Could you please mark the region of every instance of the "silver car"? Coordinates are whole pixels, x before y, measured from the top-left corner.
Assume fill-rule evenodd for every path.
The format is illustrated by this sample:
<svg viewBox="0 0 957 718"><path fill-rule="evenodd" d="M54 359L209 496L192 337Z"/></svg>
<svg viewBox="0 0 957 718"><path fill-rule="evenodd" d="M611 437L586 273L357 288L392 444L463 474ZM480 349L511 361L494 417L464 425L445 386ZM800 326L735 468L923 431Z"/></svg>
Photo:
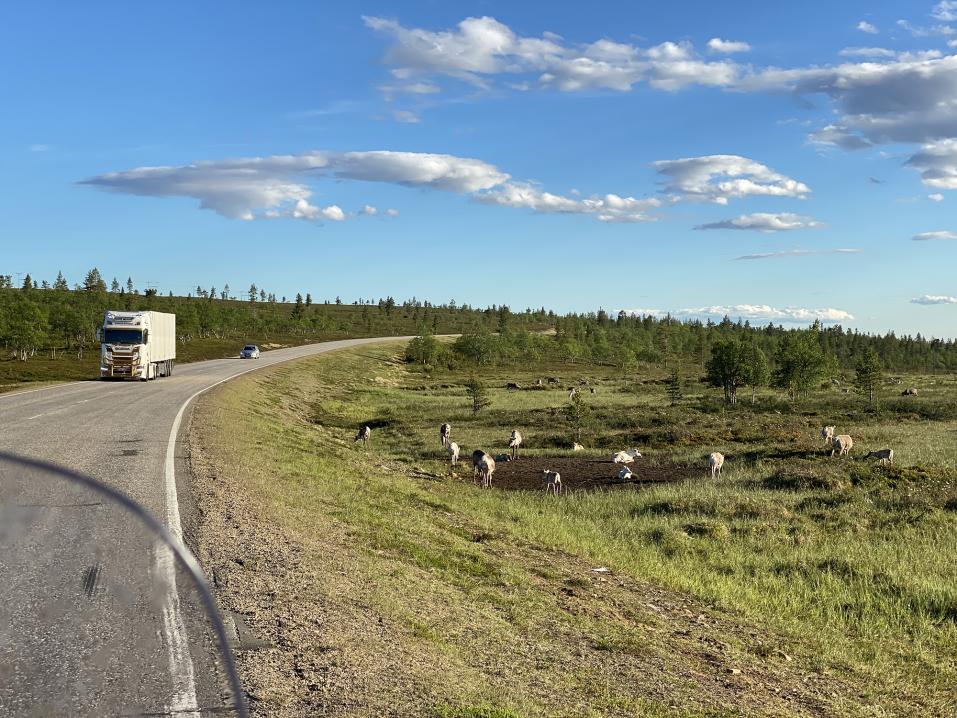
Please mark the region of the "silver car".
<svg viewBox="0 0 957 718"><path fill-rule="evenodd" d="M247 359L256 359L260 358L260 350L258 346L249 344L245 346L240 353L240 358Z"/></svg>

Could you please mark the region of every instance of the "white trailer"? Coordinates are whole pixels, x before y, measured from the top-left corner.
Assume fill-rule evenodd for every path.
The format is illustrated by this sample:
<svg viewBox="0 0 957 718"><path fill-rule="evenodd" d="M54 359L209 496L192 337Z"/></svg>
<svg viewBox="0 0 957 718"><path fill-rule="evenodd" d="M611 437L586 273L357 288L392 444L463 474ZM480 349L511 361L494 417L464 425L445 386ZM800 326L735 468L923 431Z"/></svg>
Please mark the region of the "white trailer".
<svg viewBox="0 0 957 718"><path fill-rule="evenodd" d="M130 312L120 311L106 311L100 333L101 349L101 361L100 366L101 378L136 378L144 381L172 374L176 355L176 338L175 315L151 311Z"/></svg>

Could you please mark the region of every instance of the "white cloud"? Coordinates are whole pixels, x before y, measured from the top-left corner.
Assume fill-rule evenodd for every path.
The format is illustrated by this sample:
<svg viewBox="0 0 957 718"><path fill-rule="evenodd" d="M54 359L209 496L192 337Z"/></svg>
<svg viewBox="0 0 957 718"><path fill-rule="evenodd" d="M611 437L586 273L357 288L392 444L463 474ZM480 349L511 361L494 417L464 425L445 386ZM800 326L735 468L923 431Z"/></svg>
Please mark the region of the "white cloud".
<svg viewBox="0 0 957 718"><path fill-rule="evenodd" d="M940 193L933 193L928 195L928 199L935 202L942 202L944 199L944 195Z"/></svg>
<svg viewBox="0 0 957 718"><path fill-rule="evenodd" d="M734 320L739 319L763 322L803 323L809 324L816 320L828 323L833 323L854 320L853 315L843 310L832 308L813 309L809 308L793 307L778 308L767 305L739 304L735 305L717 305L668 311L657 309L639 309L625 310L628 314L660 316L668 314L679 319L705 318L720 319L727 316Z"/></svg>
<svg viewBox="0 0 957 718"><path fill-rule="evenodd" d="M835 249L828 249L810 250L796 249L762 253L749 254L736 257L735 260L756 260L780 258L801 257L825 254L859 254L864 250L851 248L837 248Z"/></svg>
<svg viewBox="0 0 957 718"><path fill-rule="evenodd" d="M957 0L941 0L933 9L931 14L934 19L944 22L949 22L957 20Z"/></svg>
<svg viewBox="0 0 957 718"><path fill-rule="evenodd" d="M922 305L957 304L957 297L942 295L924 295L920 297L911 299L911 303Z"/></svg>
<svg viewBox="0 0 957 718"><path fill-rule="evenodd" d="M414 112L407 110L396 110L392 112L393 119L394 119L398 122L412 124L416 124L421 121L419 116Z"/></svg>
<svg viewBox="0 0 957 718"><path fill-rule="evenodd" d="M707 44L709 51L716 53L731 54L751 51L751 47L747 42L726 40L716 37L709 40Z"/></svg>
<svg viewBox="0 0 957 718"><path fill-rule="evenodd" d="M879 32L878 28L869 22L864 20L862 20L857 24L856 29L862 32L869 34L876 34Z"/></svg>
<svg viewBox="0 0 957 718"><path fill-rule="evenodd" d="M410 82L408 83L393 84L380 86L379 89L388 99L400 94L424 95L440 93L441 88L433 83L425 82Z"/></svg>
<svg viewBox="0 0 957 718"><path fill-rule="evenodd" d="M330 152L315 151L297 155L282 155L228 160L199 162L184 166L141 167L126 171L102 174L80 182L104 190L152 197L191 197L199 200L202 208L211 209L228 218L252 220L261 212L272 210L274 215L310 219L342 219L339 207L320 209L308 204L313 190L305 183L317 177L329 175L342 179L382 182L461 193L469 193L490 188L508 180L509 176L488 163L473 159L437 154L379 151L363 152Z"/></svg>
<svg viewBox="0 0 957 718"><path fill-rule="evenodd" d="M951 26L940 24L928 27L924 26L916 26L905 20L898 20L896 24L903 29L907 31L914 37L920 38L938 36L950 36L955 34L955 30Z"/></svg>
<svg viewBox="0 0 957 718"><path fill-rule="evenodd" d="M748 230L766 232L778 232L823 227L822 223L807 217L791 213L753 213L727 220L699 225L694 228L700 230L726 229L731 230Z"/></svg>
<svg viewBox="0 0 957 718"><path fill-rule="evenodd" d="M940 230L938 231L934 231L919 233L911 237L915 241L948 240L957 240L957 232L946 230Z"/></svg>
<svg viewBox="0 0 957 718"><path fill-rule="evenodd" d="M610 194L582 199L548 193L531 184L510 182L487 192L477 194L476 199L480 202L518 208L526 208L542 213L578 214L591 215L604 222L639 222L652 221L653 217L647 215L647 210L662 206L662 200L655 198L638 199Z"/></svg>
<svg viewBox="0 0 957 718"><path fill-rule="evenodd" d="M630 90L635 84L646 82L657 89L674 90L690 85L728 86L735 80L739 71L738 65L724 60L708 61L698 56L690 43L665 42L655 46L645 47L603 39L584 45L566 45L558 35L544 33L540 38L519 36L506 25L491 17L470 17L461 21L455 28L437 31L404 27L396 21L377 17L363 17L367 26L389 37L391 42L385 53L384 62L392 67L392 75L399 80L440 75L455 78L483 88L489 86L490 78L499 75L526 75L536 77L540 86L569 91L596 89ZM529 85L520 80L517 85L524 90ZM744 43L730 43L742 51Z"/></svg>
<svg viewBox="0 0 957 718"><path fill-rule="evenodd" d="M877 47L847 47L838 52L839 55L845 57L861 57L884 58L897 58L898 52L889 49Z"/></svg>
<svg viewBox="0 0 957 718"><path fill-rule="evenodd" d="M911 57L885 63L848 63L836 66L789 69L770 68L745 76L735 88L742 91L789 91L801 95L823 94L833 99L836 111L841 115L838 125L874 144L899 143L926 143L957 136L957 54L939 58Z"/></svg>
<svg viewBox="0 0 957 718"><path fill-rule="evenodd" d="M766 166L753 160L737 155L712 155L654 162L653 166L666 183L665 192L675 194L687 199L713 202L719 204L727 204L730 199L751 196L767 196L803 198L811 192L807 185L775 172Z"/></svg>
<svg viewBox="0 0 957 718"><path fill-rule="evenodd" d="M918 152L909 158L905 164L921 171L922 181L925 185L939 189L957 190L957 139L948 139L926 145Z"/></svg>
<svg viewBox="0 0 957 718"><path fill-rule="evenodd" d="M874 145L864 138L852 133L845 126L834 124L830 124L812 133L808 137L810 143L829 146L836 146L846 150L855 150L868 148Z"/></svg>
<svg viewBox="0 0 957 718"><path fill-rule="evenodd" d="M539 213L557 213L589 215L602 222L635 222L652 220L647 211L665 204L660 198L639 199L613 194L583 198L554 195L528 183L511 180L511 176L488 163L475 159L439 154L385 151L343 152L313 151L301 154L200 162L180 167L143 167L95 176L79 183L108 191L152 197L187 197L199 200L201 208L210 209L228 218L250 220L260 217L342 221L348 216L338 205L320 206L310 203L313 192L311 183L326 176L346 180L389 183L414 188L439 190L470 196L482 203L529 209ZM379 212L373 205L366 205L354 215L372 215ZM384 213L391 218L398 215L398 210L388 209Z"/></svg>

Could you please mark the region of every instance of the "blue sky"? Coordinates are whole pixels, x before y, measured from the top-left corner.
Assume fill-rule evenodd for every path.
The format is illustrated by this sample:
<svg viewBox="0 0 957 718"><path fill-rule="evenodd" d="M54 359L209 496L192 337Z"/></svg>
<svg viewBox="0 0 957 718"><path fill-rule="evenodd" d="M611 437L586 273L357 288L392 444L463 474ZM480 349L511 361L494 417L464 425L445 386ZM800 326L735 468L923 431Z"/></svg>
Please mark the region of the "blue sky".
<svg viewBox="0 0 957 718"><path fill-rule="evenodd" d="M957 220L957 2L759 3L755 2L601 3L601 11L571 3L312 2L203 4L39 3L5 7L0 18L0 82L6 111L0 115L7 181L0 197L0 271L52 279L60 268L74 282L94 263L104 274L183 293L198 284L241 289L254 282L281 296L310 291L316 299L392 296L573 311L633 309L802 323L816 316L869 330L955 336Z"/></svg>

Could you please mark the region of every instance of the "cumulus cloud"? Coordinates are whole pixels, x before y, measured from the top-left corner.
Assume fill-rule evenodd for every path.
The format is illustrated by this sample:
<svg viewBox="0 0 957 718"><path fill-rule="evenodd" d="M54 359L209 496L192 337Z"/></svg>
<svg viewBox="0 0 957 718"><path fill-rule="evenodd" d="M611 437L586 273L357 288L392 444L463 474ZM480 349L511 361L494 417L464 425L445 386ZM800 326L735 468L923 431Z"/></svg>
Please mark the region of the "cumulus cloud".
<svg viewBox="0 0 957 718"><path fill-rule="evenodd" d="M940 230L938 231L934 231L919 233L911 237L915 241L949 240L957 240L957 232L946 230Z"/></svg>
<svg viewBox="0 0 957 718"><path fill-rule="evenodd" d="M778 308L768 305L737 304L735 305L717 305L668 311L657 309L633 309L624 311L634 315L670 316L682 319L720 319L727 316L734 320L740 319L761 322L773 322L809 324L816 320L826 323L834 323L853 320L853 315L846 311L833 308L816 309L797 307Z"/></svg>
<svg viewBox="0 0 957 718"><path fill-rule="evenodd" d="M869 34L876 34L879 32L878 28L869 22L864 20L862 20L857 24L856 29L862 32Z"/></svg>
<svg viewBox="0 0 957 718"><path fill-rule="evenodd" d="M647 214L647 210L659 207L663 204L662 200L655 198L637 199L633 197L623 197L613 194L583 198L562 196L546 192L531 184L509 182L495 189L475 195L477 200L484 203L519 208L525 208L544 213L575 214L591 215L604 222L650 222L653 218Z"/></svg>
<svg viewBox="0 0 957 718"><path fill-rule="evenodd" d="M314 151L302 154L199 162L186 166L144 167L98 175L79 183L108 191L152 197L186 197L198 200L202 208L210 209L228 218L250 220L258 217L342 221L351 216L378 214L378 208L368 204L350 216L337 205L319 206L310 202L313 192L311 183L325 177L347 180L388 183L414 188L440 190L468 196L482 203L529 209L535 212L588 215L604 222L636 222L652 220L647 211L664 205L665 201L656 197L641 199L613 194L568 197L550 193L530 183L512 180L510 175L481 160L441 154L386 151L341 152ZM384 211L388 217L398 216L398 211L390 208Z"/></svg>
<svg viewBox="0 0 957 718"><path fill-rule="evenodd" d="M831 98L840 117L838 124L847 134L854 134L873 144L900 143L928 143L957 136L957 55L942 57L909 57L890 62L847 63L835 66L788 69L770 68L749 74L736 86L739 91L787 91L802 95L822 94Z"/></svg>
<svg viewBox="0 0 957 718"><path fill-rule="evenodd" d="M921 171L921 178L925 185L939 189L957 189L957 139L948 139L926 145L907 160L906 164Z"/></svg>
<svg viewBox="0 0 957 718"><path fill-rule="evenodd" d="M710 230L721 229L758 231L768 233L821 227L823 224L811 218L791 213L752 213L727 220L698 225L695 230Z"/></svg>
<svg viewBox="0 0 957 718"><path fill-rule="evenodd" d="M726 40L716 37L709 40L707 44L709 51L716 53L729 54L747 52L751 50L751 46L747 42Z"/></svg>
<svg viewBox="0 0 957 718"><path fill-rule="evenodd" d="M934 6L931 14L934 19L944 22L949 22L957 20L957 0L942 0Z"/></svg>
<svg viewBox="0 0 957 718"><path fill-rule="evenodd" d="M664 191L687 199L725 204L731 199L753 196L766 196L804 198L810 193L809 187L803 183L776 172L756 161L737 155L712 155L654 162L653 165L665 183Z"/></svg>
<svg viewBox="0 0 957 718"><path fill-rule="evenodd" d="M957 297L942 295L923 295L923 296L911 299L911 303L922 305L957 304Z"/></svg>
<svg viewBox="0 0 957 718"><path fill-rule="evenodd" d="M485 88L496 75L518 76L523 75L536 79L539 86L568 91L596 89L629 90L638 83L646 83L659 89L674 90L690 85L729 86L740 72L738 66L725 60L708 61L701 58L690 43L665 42L650 48L603 39L584 45L569 45L553 33L545 33L540 37L522 37L493 17L468 17L454 28L436 31L404 27L395 20L367 16L362 19L368 27L388 37L391 42L383 58L396 79L409 80L416 77L447 76ZM745 43L728 43L741 52ZM527 81L517 78L519 87L525 89Z"/></svg>
<svg viewBox="0 0 957 718"><path fill-rule="evenodd" d="M944 199L944 195L939 193L933 193L928 195L928 199L935 202L942 202Z"/></svg>
<svg viewBox="0 0 957 718"><path fill-rule="evenodd" d="M822 249L814 250L796 249L744 255L735 258L735 260L755 260L812 256L824 254L857 254L862 252L862 249L848 248L838 248L834 249Z"/></svg>

